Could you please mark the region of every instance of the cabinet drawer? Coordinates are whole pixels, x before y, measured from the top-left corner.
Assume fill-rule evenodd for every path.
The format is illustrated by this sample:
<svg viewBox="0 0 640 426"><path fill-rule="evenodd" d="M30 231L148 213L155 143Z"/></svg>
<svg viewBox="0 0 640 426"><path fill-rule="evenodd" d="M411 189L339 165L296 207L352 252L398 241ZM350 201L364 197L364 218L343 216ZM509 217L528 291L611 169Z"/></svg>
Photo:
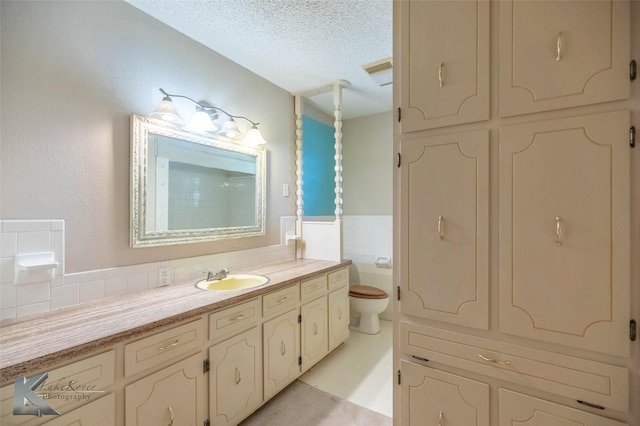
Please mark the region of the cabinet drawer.
<svg viewBox="0 0 640 426"><path fill-rule="evenodd" d="M406 354L419 356L434 362L505 380L547 392L603 406L607 408L624 412L628 409L628 374L626 368L564 355L486 339L434 328L405 323L401 323L401 351Z"/></svg>
<svg viewBox="0 0 640 426"><path fill-rule="evenodd" d="M62 367L40 372L49 374L46 380L38 389L38 394L47 393L51 395L46 401L49 405L62 414L103 395L103 390L115 382L115 350L110 351L75 362ZM17 425L33 421L34 416L28 415L13 415L13 399L16 385L12 384L0 389L0 424ZM78 391L78 398L66 398L67 394L55 390L70 386ZM92 392L82 393L83 388Z"/></svg>
<svg viewBox="0 0 640 426"><path fill-rule="evenodd" d="M506 425L519 424L524 421L529 426L546 426L551 424L561 426L587 425L592 426L625 426L626 424L582 411L501 388L499 390L499 425Z"/></svg>
<svg viewBox="0 0 640 426"><path fill-rule="evenodd" d="M204 329L203 320L197 320L153 335L125 345L124 361L125 377L128 377L181 355L185 354L194 349L198 348L203 343Z"/></svg>
<svg viewBox="0 0 640 426"><path fill-rule="evenodd" d="M218 342L253 326L259 321L261 316L260 307L260 299L253 300L237 305L209 315L209 339Z"/></svg>
<svg viewBox="0 0 640 426"><path fill-rule="evenodd" d="M297 284L270 294L265 295L262 300L263 312L263 316L266 318L285 312L297 306L300 298L300 288Z"/></svg>
<svg viewBox="0 0 640 426"><path fill-rule="evenodd" d="M326 293L327 283L327 275L322 275L322 276L302 282L300 286L301 290L301 301L304 302L309 301L321 296Z"/></svg>
<svg viewBox="0 0 640 426"><path fill-rule="evenodd" d="M345 286L349 284L349 268L344 268L337 271L332 272L328 274L328 290L333 290Z"/></svg>

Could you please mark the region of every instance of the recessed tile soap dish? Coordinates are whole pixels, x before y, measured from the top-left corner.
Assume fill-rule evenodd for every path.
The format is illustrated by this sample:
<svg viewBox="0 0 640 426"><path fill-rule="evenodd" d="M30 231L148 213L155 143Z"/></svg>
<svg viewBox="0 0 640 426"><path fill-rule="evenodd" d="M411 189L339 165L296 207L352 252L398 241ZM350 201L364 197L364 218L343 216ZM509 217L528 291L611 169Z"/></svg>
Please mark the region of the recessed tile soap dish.
<svg viewBox="0 0 640 426"><path fill-rule="evenodd" d="M54 252L42 252L40 253L17 254L15 258L15 284L22 284L31 283L54 280L55 275L55 271L61 264L55 260L55 256Z"/></svg>
<svg viewBox="0 0 640 426"><path fill-rule="evenodd" d="M44 252L42 253L38 253L20 254L16 255L16 263L17 269L24 271L48 269L53 269L59 266L59 263L55 259L53 252Z"/></svg>

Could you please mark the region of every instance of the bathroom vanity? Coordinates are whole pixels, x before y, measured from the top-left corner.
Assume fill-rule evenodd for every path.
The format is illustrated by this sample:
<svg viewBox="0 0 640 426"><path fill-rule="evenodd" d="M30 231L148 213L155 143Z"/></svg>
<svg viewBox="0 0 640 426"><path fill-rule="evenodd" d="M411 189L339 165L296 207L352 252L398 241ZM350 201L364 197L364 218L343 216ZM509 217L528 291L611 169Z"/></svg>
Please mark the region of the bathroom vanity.
<svg viewBox="0 0 640 426"><path fill-rule="evenodd" d="M79 306L4 324L0 338L1 414L0 423L8 425L65 425L85 422L94 425L236 425L343 342L349 335L348 266L352 261L337 262L301 259L252 269L248 272L269 277L269 283L252 289L228 291L203 291L188 283ZM47 373L46 381L35 389L45 403L57 410L60 415L13 415L15 380L23 377L28 381L43 373Z"/></svg>

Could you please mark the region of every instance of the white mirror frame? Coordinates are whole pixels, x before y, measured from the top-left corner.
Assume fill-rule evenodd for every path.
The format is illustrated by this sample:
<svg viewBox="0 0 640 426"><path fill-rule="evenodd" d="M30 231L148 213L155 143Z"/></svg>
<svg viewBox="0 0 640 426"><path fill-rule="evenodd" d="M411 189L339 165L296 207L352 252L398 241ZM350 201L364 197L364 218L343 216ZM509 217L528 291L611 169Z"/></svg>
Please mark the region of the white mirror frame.
<svg viewBox="0 0 640 426"><path fill-rule="evenodd" d="M131 167L130 190L130 247L147 247L193 243L261 236L265 235L266 211L266 149L262 147L246 146L225 138L190 131L156 119L132 114L131 119ZM252 226L239 226L214 228L157 231L147 229L148 173L149 137L150 133L239 153L256 156L256 223Z"/></svg>

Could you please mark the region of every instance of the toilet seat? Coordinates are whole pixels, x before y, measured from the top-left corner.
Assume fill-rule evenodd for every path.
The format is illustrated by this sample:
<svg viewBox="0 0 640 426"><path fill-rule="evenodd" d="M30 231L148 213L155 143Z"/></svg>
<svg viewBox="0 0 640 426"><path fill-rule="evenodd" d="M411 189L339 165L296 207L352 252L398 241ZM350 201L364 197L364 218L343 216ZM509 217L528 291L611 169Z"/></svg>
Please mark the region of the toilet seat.
<svg viewBox="0 0 640 426"><path fill-rule="evenodd" d="M364 299L383 299L388 298L388 294L382 290L375 287L363 285L355 285L349 288L349 296Z"/></svg>

